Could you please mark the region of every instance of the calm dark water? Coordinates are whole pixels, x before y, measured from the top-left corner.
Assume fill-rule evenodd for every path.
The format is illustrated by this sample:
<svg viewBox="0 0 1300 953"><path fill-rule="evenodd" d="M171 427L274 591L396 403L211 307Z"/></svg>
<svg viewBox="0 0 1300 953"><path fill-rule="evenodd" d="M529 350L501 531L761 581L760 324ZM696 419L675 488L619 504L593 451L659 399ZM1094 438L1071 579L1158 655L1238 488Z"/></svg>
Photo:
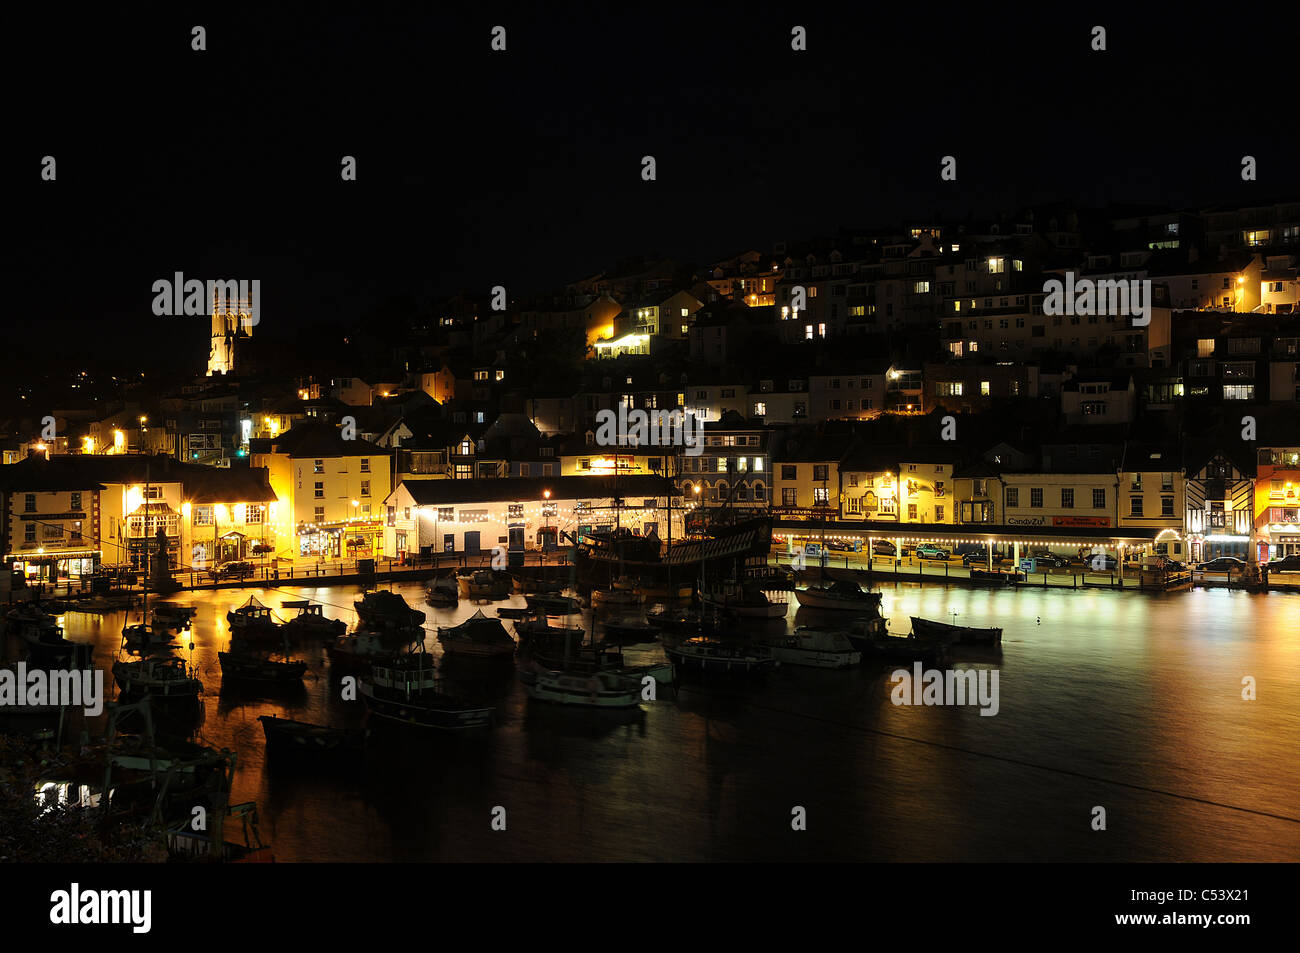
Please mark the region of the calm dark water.
<svg viewBox="0 0 1300 953"><path fill-rule="evenodd" d="M894 630L907 632L911 615L1005 628L998 715L982 718L975 707L896 707L889 701L889 665L835 672L784 667L755 689L665 692L637 714L574 711L531 703L510 670L495 680L451 672L463 690L495 699L500 723L476 738L376 726L363 766L348 774L311 774L267 760L258 715L271 713L339 725L362 724L362 703L340 701L321 647L303 646L312 668L301 693L267 699L222 685L217 655L230 641L225 612L254 593L266 604L309 597L326 603L326 613L354 623L352 587L182 593L177 600L199 606L192 656L207 687L198 740L239 753L232 801L256 800L278 861L557 860L970 860L1295 861L1300 853L1300 595L1198 591L1160 595L1090 591L995 592L910 584L884 587L884 610ZM107 668L118 649L122 615L64 617L68 638L96 643L96 664ZM421 586L395 588L429 613L429 627L465 618L474 606L448 611L425 608ZM627 649L630 663L663 658L657 644ZM1106 808L1107 831L1091 830L1093 806ZM795 805L807 810L807 830L790 830ZM1256 678L1258 699L1242 700L1242 677ZM506 808L507 831L491 830L491 811Z"/></svg>

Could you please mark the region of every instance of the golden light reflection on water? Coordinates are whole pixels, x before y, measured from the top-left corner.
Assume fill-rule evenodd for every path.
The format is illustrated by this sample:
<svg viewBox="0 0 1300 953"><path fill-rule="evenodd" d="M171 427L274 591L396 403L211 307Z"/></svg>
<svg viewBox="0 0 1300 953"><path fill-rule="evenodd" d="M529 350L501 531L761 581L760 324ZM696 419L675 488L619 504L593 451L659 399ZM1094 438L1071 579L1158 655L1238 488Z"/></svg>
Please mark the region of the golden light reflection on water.
<svg viewBox="0 0 1300 953"><path fill-rule="evenodd" d="M1002 658L968 663L999 670L1000 712L983 718L975 708L890 705L887 665L840 672L783 668L759 688L663 696L633 719L531 706L511 675L468 679L466 687L497 704L501 723L484 737L470 740L386 733L375 741L363 767L353 774L304 774L267 763L258 715L271 713L341 726L361 724L361 705L340 700L320 644L301 647L310 667L302 691L273 697L222 686L217 656L231 641L225 613L253 595L288 619L281 601L308 598L324 602L327 615L355 624L355 587L180 593L173 601L196 605L192 657L207 687L199 740L240 753L234 800L258 800L278 858L289 860L486 859L865 859L1300 860L1300 822L1284 819L1300 816L1300 596L1204 590L1158 595L1101 591L949 589L910 583L885 586L883 609L896 633L910 630L909 616L1005 628ZM96 643L96 664L107 668L117 651L124 615L68 615L63 619L68 638ZM396 590L428 614L428 650L440 654L433 628L466 619L478 607L429 608L418 585L397 585ZM514 838L493 837L486 819L493 805L506 805ZM629 662L662 657L654 645L627 648ZM808 830L790 832L791 807L808 809ZM1094 832L1089 823L1094 806L1107 808L1108 831ZM1244 676L1256 678L1258 699L1242 700Z"/></svg>

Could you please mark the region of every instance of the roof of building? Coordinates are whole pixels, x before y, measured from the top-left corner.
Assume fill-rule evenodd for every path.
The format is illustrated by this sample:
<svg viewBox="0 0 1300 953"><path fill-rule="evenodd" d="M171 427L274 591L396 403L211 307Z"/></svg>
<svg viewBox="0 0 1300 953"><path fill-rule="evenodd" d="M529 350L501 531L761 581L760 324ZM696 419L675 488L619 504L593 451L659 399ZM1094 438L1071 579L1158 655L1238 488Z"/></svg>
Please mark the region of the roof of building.
<svg viewBox="0 0 1300 953"><path fill-rule="evenodd" d="M481 502L540 501L548 489L551 499L561 500L621 498L643 498L681 495L681 491L668 478L652 475L631 475L627 476L572 476L453 480L430 478L405 479L401 482L418 505L444 505Z"/></svg>

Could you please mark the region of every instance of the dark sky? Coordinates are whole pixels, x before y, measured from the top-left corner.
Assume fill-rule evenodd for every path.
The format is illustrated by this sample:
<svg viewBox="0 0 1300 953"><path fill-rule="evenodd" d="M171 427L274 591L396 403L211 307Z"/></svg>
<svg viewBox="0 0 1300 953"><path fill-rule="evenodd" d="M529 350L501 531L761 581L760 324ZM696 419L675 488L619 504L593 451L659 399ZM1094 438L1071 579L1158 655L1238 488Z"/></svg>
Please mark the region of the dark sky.
<svg viewBox="0 0 1300 953"><path fill-rule="evenodd" d="M1046 200L1241 203L1299 192L1290 83L1280 78L1293 36L1257 21L1230 29L1172 7L1169 22L1119 6L1112 12L1044 13L1040 6L976 5L960 15L929 4L738 6L619 4L586 8L470 4L467 12L324 14L313 3L242 15L182 4L151 16L122 12L92 17L51 7L10 24L5 65L8 115L4 154L9 255L20 293L10 319L28 327L35 318L110 320L104 338L149 316L152 281L178 270L193 278L261 278L264 322L285 330L324 320L354 321L387 297L415 298L500 284L519 294L598 271L622 255L649 251L704 260L773 241L939 213L948 219ZM1240 182L1241 155L1258 157L1260 182ZM58 158L58 182L39 181L39 162L46 153ZM509 33L506 53L489 51L490 28L500 22ZM958 158L958 182L939 182L939 158ZM1088 49L1093 23L1108 27L1108 51ZM790 51L790 27L807 26L809 51ZM340 158L357 156L358 182L340 181ZM657 157L658 181L640 181L640 158ZM207 52L189 49L193 24L207 27Z"/></svg>

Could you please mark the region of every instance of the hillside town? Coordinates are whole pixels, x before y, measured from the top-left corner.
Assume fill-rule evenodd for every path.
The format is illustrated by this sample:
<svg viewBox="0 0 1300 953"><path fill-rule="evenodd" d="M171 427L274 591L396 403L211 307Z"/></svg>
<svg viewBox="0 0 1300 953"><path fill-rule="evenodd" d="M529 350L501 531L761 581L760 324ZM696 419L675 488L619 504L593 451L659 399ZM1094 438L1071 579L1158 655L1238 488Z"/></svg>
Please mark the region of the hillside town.
<svg viewBox="0 0 1300 953"><path fill-rule="evenodd" d="M6 562L31 579L64 586L112 567L139 567L147 542L165 533L171 565L181 570L477 554L502 546L514 553L542 552L615 522L637 534L680 538L704 523L767 512L792 537L813 521L844 537L890 534L941 541L1012 528L1043 548L1089 529L1098 541L1186 563L1233 557L1262 565L1300 552L1300 379L1300 202L1245 208L1027 208L991 221L907 223L767 246L703 266L648 256L534 295L501 287L439 301L354 352L345 347L293 377L259 337L276 316L251 313L250 301L214 296L209 354L177 355L195 373L154 381L70 371L61 402L43 407L28 386L4 423L1 529ZM1146 314L1058 313L1044 301L1065 280L1148 284ZM703 446L652 446L600 434L600 414L622 408L694 418Z"/></svg>

